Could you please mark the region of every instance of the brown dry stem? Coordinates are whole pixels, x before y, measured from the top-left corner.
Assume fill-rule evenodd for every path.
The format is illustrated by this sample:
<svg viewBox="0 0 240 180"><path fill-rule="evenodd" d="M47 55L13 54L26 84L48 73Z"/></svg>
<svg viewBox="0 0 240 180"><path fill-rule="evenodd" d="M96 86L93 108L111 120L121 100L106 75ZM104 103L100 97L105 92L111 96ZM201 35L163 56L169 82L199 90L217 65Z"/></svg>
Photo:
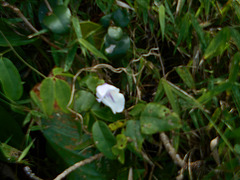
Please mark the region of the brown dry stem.
<svg viewBox="0 0 240 180"><path fill-rule="evenodd" d="M97 159L101 158L102 156L103 158L103 154L102 153L98 153L100 154L97 154L93 156L92 156L89 158L82 161L78 162L66 169L53 180L60 180L67 176L67 175L75 170L80 167L90 163Z"/></svg>

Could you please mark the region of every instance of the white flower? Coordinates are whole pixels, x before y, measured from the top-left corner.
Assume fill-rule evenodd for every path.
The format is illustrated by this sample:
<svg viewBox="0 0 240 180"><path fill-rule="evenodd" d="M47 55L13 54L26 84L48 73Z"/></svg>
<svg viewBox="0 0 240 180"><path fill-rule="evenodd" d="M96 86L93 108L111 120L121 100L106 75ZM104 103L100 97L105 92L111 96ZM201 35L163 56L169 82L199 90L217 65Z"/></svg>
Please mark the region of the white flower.
<svg viewBox="0 0 240 180"><path fill-rule="evenodd" d="M119 92L120 90L114 86L106 83L105 84L97 86L96 91L97 101L102 103L111 108L111 109L114 114L122 112L124 109L125 103L125 99L123 94Z"/></svg>

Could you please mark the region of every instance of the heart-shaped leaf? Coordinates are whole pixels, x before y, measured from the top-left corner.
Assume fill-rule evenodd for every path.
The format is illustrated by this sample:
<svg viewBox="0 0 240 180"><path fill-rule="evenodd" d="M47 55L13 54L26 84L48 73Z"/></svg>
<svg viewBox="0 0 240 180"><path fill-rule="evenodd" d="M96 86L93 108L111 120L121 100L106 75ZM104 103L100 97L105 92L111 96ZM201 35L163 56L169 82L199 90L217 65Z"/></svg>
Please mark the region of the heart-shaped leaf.
<svg viewBox="0 0 240 180"><path fill-rule="evenodd" d="M71 13L69 9L65 6L64 5L60 5L53 9L52 15L51 13L50 15L45 17L43 20L44 25L48 27L53 33L60 34L64 34L68 32L69 30L70 25L71 21Z"/></svg>

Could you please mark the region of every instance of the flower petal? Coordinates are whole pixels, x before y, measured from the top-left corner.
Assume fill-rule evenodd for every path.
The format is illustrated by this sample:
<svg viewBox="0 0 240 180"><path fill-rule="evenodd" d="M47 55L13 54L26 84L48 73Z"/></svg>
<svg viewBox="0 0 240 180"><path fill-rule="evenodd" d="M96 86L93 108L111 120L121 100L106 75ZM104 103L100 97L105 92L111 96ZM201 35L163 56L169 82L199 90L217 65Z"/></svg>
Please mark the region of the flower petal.
<svg viewBox="0 0 240 180"><path fill-rule="evenodd" d="M125 100L124 95L115 90L111 90L113 91L109 91L102 100L102 104L103 103L107 106L111 108L111 109L114 114L122 112L124 109L125 104Z"/></svg>
<svg viewBox="0 0 240 180"><path fill-rule="evenodd" d="M102 100L108 92L114 90L118 92L119 92L119 89L112 85L110 85L106 83L103 84L98 86L97 85L96 91L96 95L98 99L96 100L99 102L103 101Z"/></svg>

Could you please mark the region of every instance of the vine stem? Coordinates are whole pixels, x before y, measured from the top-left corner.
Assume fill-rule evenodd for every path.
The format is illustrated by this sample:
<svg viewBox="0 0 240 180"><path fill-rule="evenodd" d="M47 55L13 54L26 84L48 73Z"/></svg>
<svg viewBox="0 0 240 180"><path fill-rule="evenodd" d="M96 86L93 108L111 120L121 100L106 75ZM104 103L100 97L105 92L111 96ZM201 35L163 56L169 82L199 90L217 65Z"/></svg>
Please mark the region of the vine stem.
<svg viewBox="0 0 240 180"><path fill-rule="evenodd" d="M92 156L89 158L82 161L76 163L65 170L54 179L55 180L60 180L67 176L70 173L80 167L90 163L95 160L104 156L102 155L104 154L100 153L98 154L97 154L93 156Z"/></svg>
<svg viewBox="0 0 240 180"><path fill-rule="evenodd" d="M22 58L15 50L11 44L7 39L3 33L2 32L1 30L0 33L6 41L13 52L23 63L38 74L44 78L46 78L46 76L39 71L33 67Z"/></svg>

